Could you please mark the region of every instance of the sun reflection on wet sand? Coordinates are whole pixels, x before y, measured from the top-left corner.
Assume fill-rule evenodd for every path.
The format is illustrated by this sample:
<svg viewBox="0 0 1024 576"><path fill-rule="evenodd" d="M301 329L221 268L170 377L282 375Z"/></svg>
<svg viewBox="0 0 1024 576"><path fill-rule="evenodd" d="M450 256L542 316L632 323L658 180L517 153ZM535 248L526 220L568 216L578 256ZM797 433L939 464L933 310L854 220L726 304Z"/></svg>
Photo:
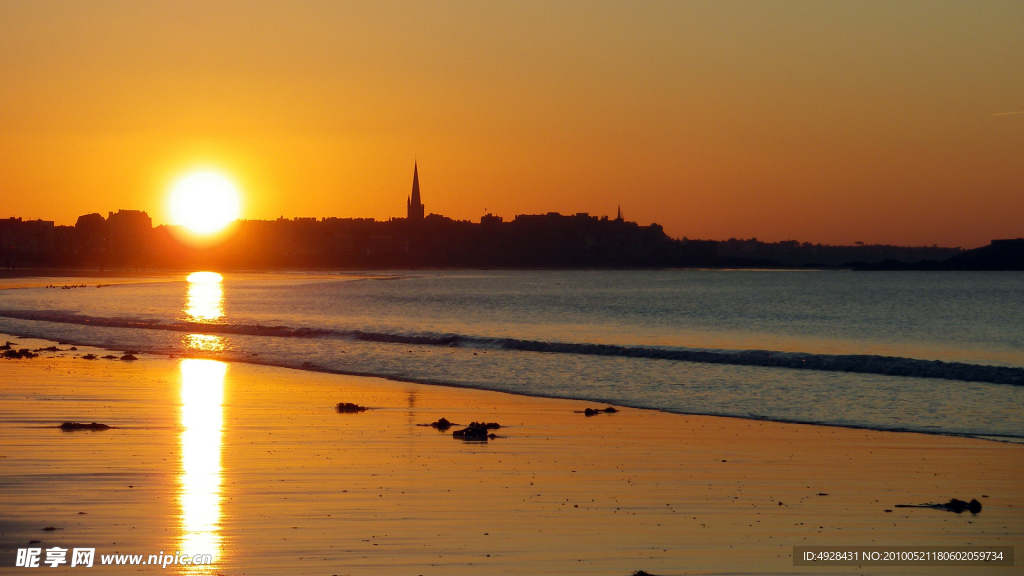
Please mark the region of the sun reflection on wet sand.
<svg viewBox="0 0 1024 576"><path fill-rule="evenodd" d="M187 277L188 282L184 310L185 317L189 322L204 323L211 323L220 320L224 315L224 303L223 278L220 274L213 272L194 272ZM224 350L223 340L220 336L199 334L188 334L182 337L182 343L187 350L206 352L218 352Z"/></svg>
<svg viewBox="0 0 1024 576"><path fill-rule="evenodd" d="M212 554L215 563L219 562L221 538L220 532L221 446L222 437L224 381L227 365L220 361L199 359L183 359L181 363L181 459L180 490L181 526L179 551L186 554ZM212 570L211 566L189 567L189 573L206 573Z"/></svg>

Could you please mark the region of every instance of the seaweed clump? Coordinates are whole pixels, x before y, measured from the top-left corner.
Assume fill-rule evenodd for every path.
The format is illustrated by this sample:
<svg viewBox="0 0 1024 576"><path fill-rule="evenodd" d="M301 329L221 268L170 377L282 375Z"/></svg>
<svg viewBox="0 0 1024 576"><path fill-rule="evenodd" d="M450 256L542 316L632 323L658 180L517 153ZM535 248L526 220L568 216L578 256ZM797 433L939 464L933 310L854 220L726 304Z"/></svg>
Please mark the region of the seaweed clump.
<svg viewBox="0 0 1024 576"><path fill-rule="evenodd" d="M497 423L472 422L469 426L461 430L457 430L453 432L453 437L464 440L483 441L499 437L489 431L493 429L499 429L501 426Z"/></svg>
<svg viewBox="0 0 1024 576"><path fill-rule="evenodd" d="M82 423L67 421L65 421L58 427L65 432L84 430L99 431L111 429L112 427L108 425L95 422L89 423Z"/></svg>
<svg viewBox="0 0 1024 576"><path fill-rule="evenodd" d="M603 409L589 408L577 412L582 412L585 416L589 417L604 413L607 414L616 413L619 411L613 407L608 407Z"/></svg>

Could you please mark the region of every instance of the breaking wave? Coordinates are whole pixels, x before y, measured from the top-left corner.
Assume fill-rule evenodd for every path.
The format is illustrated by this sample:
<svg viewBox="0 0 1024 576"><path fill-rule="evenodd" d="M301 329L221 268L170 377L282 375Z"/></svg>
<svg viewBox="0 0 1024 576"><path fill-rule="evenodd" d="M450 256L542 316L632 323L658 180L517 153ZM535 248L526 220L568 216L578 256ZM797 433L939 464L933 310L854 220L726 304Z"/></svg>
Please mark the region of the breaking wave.
<svg viewBox="0 0 1024 576"><path fill-rule="evenodd" d="M495 338L449 333L394 333L307 327L267 326L256 324L217 324L186 322L166 322L158 320L96 317L62 312L6 310L0 312L0 317L37 321L115 328L158 330L178 332L292 338L319 338L446 347L460 347L546 353L655 359L659 360L856 373L1016 385L1024 385L1024 368L973 364L890 356L854 354L845 355L757 350L737 350L558 342L510 338Z"/></svg>

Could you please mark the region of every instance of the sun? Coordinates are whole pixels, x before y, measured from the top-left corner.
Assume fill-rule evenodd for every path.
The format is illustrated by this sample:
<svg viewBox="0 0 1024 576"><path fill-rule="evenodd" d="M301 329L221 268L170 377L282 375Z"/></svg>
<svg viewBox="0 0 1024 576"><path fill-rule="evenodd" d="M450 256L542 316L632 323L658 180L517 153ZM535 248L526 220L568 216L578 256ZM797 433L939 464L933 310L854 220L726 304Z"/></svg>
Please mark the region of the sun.
<svg viewBox="0 0 1024 576"><path fill-rule="evenodd" d="M203 171L188 175L176 183L170 195L170 209L173 223L184 227L197 234L209 234L219 231L239 217L240 201L236 187L225 177L213 171Z"/></svg>

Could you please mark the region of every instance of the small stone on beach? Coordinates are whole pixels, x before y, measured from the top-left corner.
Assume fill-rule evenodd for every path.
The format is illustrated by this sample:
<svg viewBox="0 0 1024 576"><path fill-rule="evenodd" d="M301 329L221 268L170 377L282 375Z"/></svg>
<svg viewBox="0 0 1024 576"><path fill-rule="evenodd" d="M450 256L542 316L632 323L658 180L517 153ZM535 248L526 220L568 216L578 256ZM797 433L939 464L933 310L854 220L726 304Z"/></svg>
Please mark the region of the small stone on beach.
<svg viewBox="0 0 1024 576"><path fill-rule="evenodd" d="M366 411L367 409L366 407L360 406L353 403L347 403L339 402L336 406L337 412L342 413L356 413Z"/></svg>

